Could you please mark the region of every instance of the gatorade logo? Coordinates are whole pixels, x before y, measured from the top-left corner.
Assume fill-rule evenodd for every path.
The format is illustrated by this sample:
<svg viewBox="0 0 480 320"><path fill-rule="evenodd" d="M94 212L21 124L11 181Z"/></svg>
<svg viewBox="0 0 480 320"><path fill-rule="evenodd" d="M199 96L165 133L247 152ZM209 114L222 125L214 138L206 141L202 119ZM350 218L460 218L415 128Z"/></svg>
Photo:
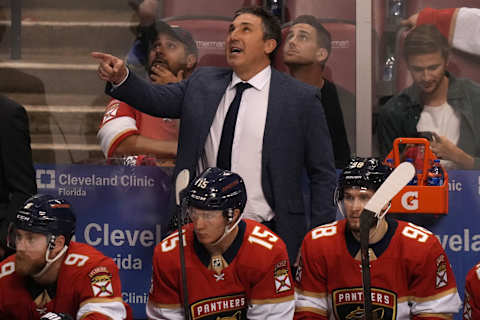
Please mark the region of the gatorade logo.
<svg viewBox="0 0 480 320"><path fill-rule="evenodd" d="M36 179L37 187L40 189L54 189L55 187L55 179L56 173L55 175L55 170L51 170L37 169L36 172Z"/></svg>
<svg viewBox="0 0 480 320"><path fill-rule="evenodd" d="M402 206L407 210L417 210L419 206L418 197L418 192L416 191L408 191L410 192L406 192L402 195L401 202Z"/></svg>

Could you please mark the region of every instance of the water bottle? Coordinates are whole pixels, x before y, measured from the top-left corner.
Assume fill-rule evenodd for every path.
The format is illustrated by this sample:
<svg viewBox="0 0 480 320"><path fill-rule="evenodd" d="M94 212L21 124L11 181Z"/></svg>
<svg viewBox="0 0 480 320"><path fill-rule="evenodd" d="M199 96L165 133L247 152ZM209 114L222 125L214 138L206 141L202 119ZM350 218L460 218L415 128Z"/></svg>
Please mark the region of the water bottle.
<svg viewBox="0 0 480 320"><path fill-rule="evenodd" d="M271 12L274 15L282 22L283 22L283 5L282 1L284 0L267 0L267 7Z"/></svg>
<svg viewBox="0 0 480 320"><path fill-rule="evenodd" d="M414 176L412 179L407 185L416 185L418 184L418 180L416 172ZM410 164L414 165L413 160L412 158L407 158L406 161L412 163Z"/></svg>
<svg viewBox="0 0 480 320"><path fill-rule="evenodd" d="M432 166L429 170L427 176L427 185L430 186L442 186L444 183L444 173L442 168L440 165L440 161L439 159L435 159Z"/></svg>
<svg viewBox="0 0 480 320"><path fill-rule="evenodd" d="M404 16L403 11L404 13L404 6L405 8L403 1L399 0L391 0L390 3L390 12L389 12L391 16L399 17L403 17Z"/></svg>
<svg viewBox="0 0 480 320"><path fill-rule="evenodd" d="M396 57L392 56L388 58L387 58L384 64L383 79L383 81L392 81L394 71L393 71L395 63L395 58Z"/></svg>

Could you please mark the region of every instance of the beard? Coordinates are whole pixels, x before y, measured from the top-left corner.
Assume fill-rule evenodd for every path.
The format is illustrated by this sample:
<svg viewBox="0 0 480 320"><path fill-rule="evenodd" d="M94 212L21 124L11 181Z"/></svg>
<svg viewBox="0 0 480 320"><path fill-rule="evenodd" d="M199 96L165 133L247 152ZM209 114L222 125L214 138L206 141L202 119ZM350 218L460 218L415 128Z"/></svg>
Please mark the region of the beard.
<svg viewBox="0 0 480 320"><path fill-rule="evenodd" d="M181 61L177 61L176 63L173 63L165 59L157 58L155 58L150 64L149 62L148 74L151 75L153 74L152 69L152 67L156 64L166 68L176 76L177 76L178 72L181 70L187 71L187 63L186 59L181 59Z"/></svg>
<svg viewBox="0 0 480 320"><path fill-rule="evenodd" d="M33 260L17 253L15 259L15 270L19 275L24 276L30 276L36 274L41 271L45 264L45 263L44 259L41 259Z"/></svg>

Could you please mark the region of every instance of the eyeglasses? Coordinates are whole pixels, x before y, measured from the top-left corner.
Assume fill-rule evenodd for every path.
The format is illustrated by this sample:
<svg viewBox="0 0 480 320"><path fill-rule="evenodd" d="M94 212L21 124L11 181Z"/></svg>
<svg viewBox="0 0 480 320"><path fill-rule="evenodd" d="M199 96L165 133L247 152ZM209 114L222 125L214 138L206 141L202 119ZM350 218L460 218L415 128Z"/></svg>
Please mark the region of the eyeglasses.
<svg viewBox="0 0 480 320"><path fill-rule="evenodd" d="M211 220L218 217L218 216L222 214L222 211L218 210L203 210L189 207L187 210L188 215L192 221L197 221L200 217L204 220Z"/></svg>

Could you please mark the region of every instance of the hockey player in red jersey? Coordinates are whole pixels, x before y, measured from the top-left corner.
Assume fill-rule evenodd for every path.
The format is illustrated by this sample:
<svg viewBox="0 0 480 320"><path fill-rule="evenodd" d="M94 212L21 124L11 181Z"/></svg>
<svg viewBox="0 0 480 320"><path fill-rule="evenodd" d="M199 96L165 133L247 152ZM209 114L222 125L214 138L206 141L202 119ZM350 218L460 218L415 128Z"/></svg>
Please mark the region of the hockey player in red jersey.
<svg viewBox="0 0 480 320"><path fill-rule="evenodd" d="M176 154L178 134L178 120L151 116L136 110L122 101L112 99L107 106L97 135L99 142L106 157L138 155L152 155L164 159L174 159ZM160 20L147 28L142 38L148 50L147 56L148 60L147 72L151 81L158 84L165 84L171 82L178 82L189 76L193 71L197 63L198 53L195 41L189 32L177 26L171 26Z"/></svg>
<svg viewBox="0 0 480 320"><path fill-rule="evenodd" d="M188 298L188 307L191 319L292 319L294 311L294 293L286 247L282 240L265 226L252 220L242 219L242 213L247 199L245 186L240 176L232 172L215 168L208 168L191 183L185 194L190 218L193 222L183 227L183 237ZM147 305L147 316L151 319L188 319L182 307L183 300L179 254L179 233L174 233L157 245L154 252L152 285Z"/></svg>
<svg viewBox="0 0 480 320"><path fill-rule="evenodd" d="M0 263L0 319L16 319L29 320L48 319L86 319L90 320L111 319L131 319L131 309L122 301L120 280L117 267L112 260L88 245L71 241L75 228L76 219L69 202L47 195L35 195L27 200L18 212L9 232L9 245L16 249L16 253Z"/></svg>
<svg viewBox="0 0 480 320"><path fill-rule="evenodd" d="M468 273L466 277L465 292L465 298L463 316L463 320L469 320L480 319L480 263L479 263L471 269Z"/></svg>
<svg viewBox="0 0 480 320"><path fill-rule="evenodd" d="M305 236L301 249L301 260L296 276L296 302L295 319L364 319L362 277L359 236L360 224L360 215L365 205L389 174L389 169L374 158L353 158L340 176L337 194L337 202L341 211L345 215L345 219L313 229ZM416 225L384 217L387 208L383 209L370 228L369 248L371 281L371 298L373 306L373 319L451 319L453 314L459 311L461 304L452 270L447 257L437 238L429 231Z"/></svg>

